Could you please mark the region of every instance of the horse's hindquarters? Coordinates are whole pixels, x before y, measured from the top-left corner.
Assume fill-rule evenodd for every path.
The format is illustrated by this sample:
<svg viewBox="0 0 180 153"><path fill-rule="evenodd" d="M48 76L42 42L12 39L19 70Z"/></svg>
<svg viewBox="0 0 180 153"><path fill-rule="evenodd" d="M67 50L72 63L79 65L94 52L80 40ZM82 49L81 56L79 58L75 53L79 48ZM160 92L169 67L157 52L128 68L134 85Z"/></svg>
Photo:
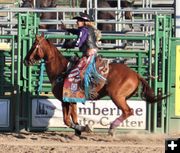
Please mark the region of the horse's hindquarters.
<svg viewBox="0 0 180 153"><path fill-rule="evenodd" d="M132 70L124 64L112 63L110 65L109 73L107 79L107 88L109 95L123 95L124 97L128 97L135 92L139 84L138 74L134 71Z"/></svg>

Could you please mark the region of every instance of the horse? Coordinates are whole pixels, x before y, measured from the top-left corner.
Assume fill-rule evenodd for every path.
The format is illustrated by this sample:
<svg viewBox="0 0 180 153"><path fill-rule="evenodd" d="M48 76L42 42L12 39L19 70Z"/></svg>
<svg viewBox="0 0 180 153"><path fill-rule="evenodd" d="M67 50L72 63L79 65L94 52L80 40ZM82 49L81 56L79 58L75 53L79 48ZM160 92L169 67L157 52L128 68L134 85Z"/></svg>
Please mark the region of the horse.
<svg viewBox="0 0 180 153"><path fill-rule="evenodd" d="M98 0L97 2L97 6L100 8L110 8L117 7L117 1L103 0ZM98 11L98 19L115 19L116 15L114 11ZM102 31L115 31L115 24L109 23L99 23L97 26L98 29ZM121 0L121 7L124 8L132 7L134 3L135 0L131 2L130 2L126 0ZM124 15L125 17L125 19L132 19L132 13L129 11L125 11ZM87 7L87 0L81 0L80 7Z"/></svg>
<svg viewBox="0 0 180 153"><path fill-rule="evenodd" d="M103 32L111 32L116 31L116 25L113 23L98 23L97 25L97 29L98 29ZM115 11L98 11L97 18L100 19L110 20L114 19L115 21L116 15ZM110 8L117 7L117 1L103 0L98 0L97 3L98 8ZM121 7L124 8L132 7L134 3L134 0L133 2L129 2L126 0L121 0ZM125 11L124 15L125 17L125 19L129 19L130 21L132 19L132 15L131 11ZM80 5L80 7L87 7L87 0L81 0ZM115 43L115 41L113 40L102 40L103 43ZM123 31L121 32L125 32L127 31ZM126 46L122 46L123 48Z"/></svg>
<svg viewBox="0 0 180 153"><path fill-rule="evenodd" d="M133 70L124 64L116 63L109 63L109 71L106 82L102 88L98 92L98 96L94 99L97 100L105 96L109 96L117 107L117 108L122 110L122 114L112 122L111 122L108 133L113 136L117 127L126 119L133 114L133 109L129 107L127 103L127 99L134 95L140 86L140 83L142 86L141 95L143 99L150 103L159 102L167 97L167 95L162 96L158 95L156 96L152 88L148 84L146 80ZM40 35L36 35L35 41L30 49L24 59L24 64L27 66L31 66L33 65L42 59L44 59L45 63L46 71L49 79L52 86L52 92L56 98L62 102L63 118L64 123L69 127L75 130L75 135L81 136L81 132L86 132L90 129L88 125L84 126L79 125L78 122L77 107L76 103L63 102L62 91L63 93L63 81L57 83L57 78L65 73L66 73L67 67L69 60L65 57L62 54L51 42L44 37L44 33Z"/></svg>
<svg viewBox="0 0 180 153"><path fill-rule="evenodd" d="M115 24L109 23L98 23L97 26L98 29L104 32L110 32L115 31ZM98 11L98 15L97 13L98 19L115 19L115 12L113 11ZM97 4L99 8L109 8L111 7L107 1L102 0L98 0ZM82 0L80 4L80 6L81 8L86 7L87 7L87 0ZM109 42L105 40L104 40L103 42Z"/></svg>
<svg viewBox="0 0 180 153"><path fill-rule="evenodd" d="M56 0L35 0L37 1L31 0L22 0L22 4L21 7L29 7L34 8L32 7L42 8L43 6L43 8L51 6L56 6Z"/></svg>
<svg viewBox="0 0 180 153"><path fill-rule="evenodd" d="M57 6L56 1L57 0L37 0L36 3L37 4L34 4L34 0L23 0L23 2L21 6L22 7L27 7L34 8L34 7L38 8L42 8L55 7ZM41 20L46 19L46 20L49 19L57 19L57 13L55 12L40 12L40 18ZM41 24L40 23L39 28L44 29L56 29L56 25L46 24ZM58 15L58 19L62 19L63 17L63 13L59 12ZM62 27L57 27L60 28Z"/></svg>

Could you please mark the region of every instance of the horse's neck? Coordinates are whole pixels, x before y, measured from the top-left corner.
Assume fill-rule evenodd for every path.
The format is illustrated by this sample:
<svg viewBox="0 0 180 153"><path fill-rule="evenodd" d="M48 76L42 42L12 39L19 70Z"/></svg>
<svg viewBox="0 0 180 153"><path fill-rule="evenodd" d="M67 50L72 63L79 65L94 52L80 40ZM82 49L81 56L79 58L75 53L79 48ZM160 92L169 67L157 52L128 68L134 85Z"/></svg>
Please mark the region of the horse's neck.
<svg viewBox="0 0 180 153"><path fill-rule="evenodd" d="M50 60L49 58L47 62L46 60L46 69L50 82L53 83L61 73L65 71L66 67L68 62L66 58L60 53L59 52L56 48L55 46L51 46L51 48L50 48L53 53L53 55L51 55Z"/></svg>

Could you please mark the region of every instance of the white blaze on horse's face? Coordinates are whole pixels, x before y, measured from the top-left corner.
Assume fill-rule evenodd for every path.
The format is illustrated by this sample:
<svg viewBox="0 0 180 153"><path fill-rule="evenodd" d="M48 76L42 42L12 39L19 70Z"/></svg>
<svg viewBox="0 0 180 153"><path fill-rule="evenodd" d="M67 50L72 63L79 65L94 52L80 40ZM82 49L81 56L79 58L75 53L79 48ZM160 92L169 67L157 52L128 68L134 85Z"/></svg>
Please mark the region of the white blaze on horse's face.
<svg viewBox="0 0 180 153"><path fill-rule="evenodd" d="M33 54L33 58L36 60L41 60L44 56L44 54L42 46L40 43L42 43L42 39L40 40L39 40L35 48L32 53Z"/></svg>
<svg viewBox="0 0 180 153"><path fill-rule="evenodd" d="M34 65L34 64L39 62L43 57L44 59L44 54L41 44L43 39L36 39L34 44L33 45L25 58L24 62L26 66Z"/></svg>

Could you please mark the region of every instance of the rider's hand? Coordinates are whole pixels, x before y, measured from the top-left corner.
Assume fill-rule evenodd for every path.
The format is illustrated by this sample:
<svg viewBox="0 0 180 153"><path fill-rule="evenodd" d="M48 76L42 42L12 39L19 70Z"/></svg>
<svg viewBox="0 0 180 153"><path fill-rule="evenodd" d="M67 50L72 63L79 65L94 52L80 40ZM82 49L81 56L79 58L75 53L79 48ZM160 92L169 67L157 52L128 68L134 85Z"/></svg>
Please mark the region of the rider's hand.
<svg viewBox="0 0 180 153"><path fill-rule="evenodd" d="M65 24L61 24L61 29L66 30L66 25Z"/></svg>

